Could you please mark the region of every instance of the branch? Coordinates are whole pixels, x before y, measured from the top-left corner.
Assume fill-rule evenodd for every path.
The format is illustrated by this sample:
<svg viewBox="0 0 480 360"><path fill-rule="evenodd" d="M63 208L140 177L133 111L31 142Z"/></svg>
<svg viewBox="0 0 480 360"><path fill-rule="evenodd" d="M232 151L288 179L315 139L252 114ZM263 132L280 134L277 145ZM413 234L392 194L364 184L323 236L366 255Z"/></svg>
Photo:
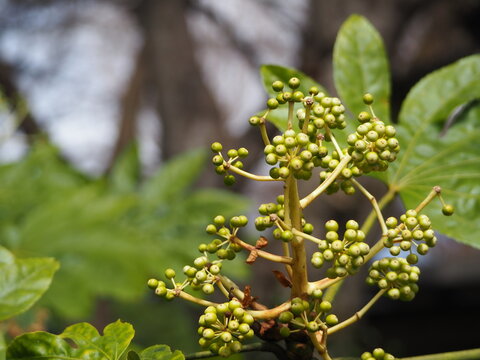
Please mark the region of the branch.
<svg viewBox="0 0 480 360"><path fill-rule="evenodd" d="M352 316L346 320L328 329L328 333L329 335L334 333L354 323L362 318L365 314L375 303L387 290L388 289L382 289L360 310L357 312Z"/></svg>
<svg viewBox="0 0 480 360"><path fill-rule="evenodd" d="M382 234L386 234L388 230L383 216L380 208L375 197L362 186L359 182L354 179L351 179L352 183L364 194L371 203L376 215L382 230Z"/></svg>
<svg viewBox="0 0 480 360"><path fill-rule="evenodd" d="M337 178L340 173L348 164L351 159L351 156L347 154L343 158L332 173L331 173L329 177L322 182L315 190L300 201L300 205L302 209L306 208L309 204L325 191L333 182Z"/></svg>
<svg viewBox="0 0 480 360"><path fill-rule="evenodd" d="M256 181L283 181L285 180L281 178L275 179L269 176L262 176L249 173L234 166L225 161L224 162L224 166L226 170L231 171L237 174Z"/></svg>
<svg viewBox="0 0 480 360"><path fill-rule="evenodd" d="M258 256L271 261L274 262L292 265L294 260L290 257L283 256L272 254L268 252L258 249L254 246L244 242L236 236L232 238L232 242L233 242L239 245L243 248L249 251L254 251L256 252Z"/></svg>

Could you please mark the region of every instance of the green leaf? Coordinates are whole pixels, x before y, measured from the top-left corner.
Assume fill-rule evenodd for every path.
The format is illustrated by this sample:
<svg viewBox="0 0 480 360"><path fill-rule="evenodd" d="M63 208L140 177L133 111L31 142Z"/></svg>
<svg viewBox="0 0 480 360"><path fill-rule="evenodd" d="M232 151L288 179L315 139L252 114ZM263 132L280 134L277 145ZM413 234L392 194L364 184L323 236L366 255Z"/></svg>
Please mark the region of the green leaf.
<svg viewBox="0 0 480 360"><path fill-rule="evenodd" d="M5 360L6 358L6 348L7 348L5 340L4 333L0 332L0 360Z"/></svg>
<svg viewBox="0 0 480 360"><path fill-rule="evenodd" d="M288 81L291 77L296 77L300 79L302 85L297 89L301 91L305 94L308 94L311 87L316 86L321 91L327 94L327 92L324 88L311 78L298 70L277 65L261 65L260 72L265 90L272 97L276 97L277 93L272 88L272 83L277 80L284 81L286 89ZM288 113L288 104L284 104L269 113L266 119L276 126L279 130L284 131L287 129ZM296 102L294 114L298 109L303 108L303 106ZM295 127L296 125L296 121L294 121ZM260 114L265 114L265 111Z"/></svg>
<svg viewBox="0 0 480 360"><path fill-rule="evenodd" d="M165 164L148 180L141 189L141 194L147 203L157 205L177 200L184 197L187 190L194 180L197 179L204 167L207 154L205 150L201 149L197 149L177 156Z"/></svg>
<svg viewBox="0 0 480 360"><path fill-rule="evenodd" d="M133 191L138 184L140 177L140 172L141 168L139 159L138 144L133 142L122 152L116 161L110 175L110 180L113 190L123 192Z"/></svg>
<svg viewBox="0 0 480 360"><path fill-rule="evenodd" d="M355 117L359 112L367 110L362 98L364 93L371 93L375 100L373 107L376 116L386 123L390 122L390 77L388 62L382 38L370 22L360 15L352 15L344 23L338 33L334 48L333 59L333 70L335 86L340 97Z"/></svg>
<svg viewBox="0 0 480 360"><path fill-rule="evenodd" d="M399 158L389 169L386 179L390 186L400 190L400 195L407 208L415 207L435 184L441 186L443 195L447 203L452 203L456 209L455 215L447 218L441 215L439 208L433 204L424 211L432 218L435 228L444 234L459 241L480 248L480 238L471 235L480 232L480 141L480 109L478 105L465 112L448 128L444 128L449 115L459 106L480 97L480 55L475 55L460 60L428 75L417 83L412 89L402 105L397 136L402 147Z"/></svg>
<svg viewBox="0 0 480 360"><path fill-rule="evenodd" d="M7 352L7 359L12 360L56 360L60 359L69 360L118 360L122 355L129 345L134 335L133 327L129 324L118 321L105 327L103 336L101 336L93 326L87 323L81 323L70 326L60 335L55 335L44 332L35 332L22 335L14 339L8 347ZM66 339L70 339L75 343L75 347L70 346Z"/></svg>
<svg viewBox="0 0 480 360"><path fill-rule="evenodd" d="M58 264L54 259L48 258L15 259L9 251L0 246L0 321L11 317L25 311L33 305L45 292L49 287L54 274L58 268Z"/></svg>
<svg viewBox="0 0 480 360"><path fill-rule="evenodd" d="M185 356L179 350L175 350L172 354L170 347L166 345L156 345L149 347L142 351L140 355L140 360L184 360Z"/></svg>

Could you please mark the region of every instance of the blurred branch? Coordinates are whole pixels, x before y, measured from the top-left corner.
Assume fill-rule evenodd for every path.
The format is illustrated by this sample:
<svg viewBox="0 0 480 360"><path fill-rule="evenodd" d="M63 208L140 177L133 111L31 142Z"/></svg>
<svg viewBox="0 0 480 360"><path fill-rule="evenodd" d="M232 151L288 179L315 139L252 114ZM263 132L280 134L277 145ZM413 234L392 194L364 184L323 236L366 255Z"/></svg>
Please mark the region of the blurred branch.
<svg viewBox="0 0 480 360"><path fill-rule="evenodd" d="M12 111L20 113L26 109L20 109L19 106L25 106L24 101L18 101L20 100L24 100L24 98L13 79L14 77L14 69L4 62L0 62L0 85L4 95L7 99L8 105ZM33 116L29 111L26 111L20 124L19 129L25 133L28 136L29 142L33 136L38 134L42 131Z"/></svg>
<svg viewBox="0 0 480 360"><path fill-rule="evenodd" d="M143 86L145 59L145 52L143 47L139 53L126 90L121 101L121 117L119 125L119 131L108 166L108 171L110 171L115 162L115 160L118 156L136 137L136 128L138 115L140 107L140 103Z"/></svg>

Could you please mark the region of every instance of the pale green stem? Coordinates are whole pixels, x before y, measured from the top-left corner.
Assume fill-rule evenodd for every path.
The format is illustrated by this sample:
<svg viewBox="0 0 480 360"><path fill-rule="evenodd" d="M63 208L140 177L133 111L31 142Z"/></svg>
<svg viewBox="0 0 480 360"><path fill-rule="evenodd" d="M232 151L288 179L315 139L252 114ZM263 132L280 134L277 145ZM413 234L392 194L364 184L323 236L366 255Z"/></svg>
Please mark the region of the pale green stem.
<svg viewBox="0 0 480 360"><path fill-rule="evenodd" d="M306 134L308 131L308 126L310 119L310 114L311 106L313 105L306 105L305 110L305 117L302 129L302 132Z"/></svg>
<svg viewBox="0 0 480 360"><path fill-rule="evenodd" d="M177 292L179 293L176 293L178 297L196 304L201 305L206 307L211 306L217 306L220 304L206 300L195 297L185 292L181 291Z"/></svg>
<svg viewBox="0 0 480 360"><path fill-rule="evenodd" d="M338 154L341 160L344 156L345 156L337 141L336 140L336 139L328 126L325 126L326 133L329 137L334 146L334 147Z"/></svg>
<svg viewBox="0 0 480 360"><path fill-rule="evenodd" d="M263 176L252 174L236 167L226 162L224 162L224 166L226 170L230 171L247 178L257 181L284 181L283 179L279 178L280 179L275 179L269 176Z"/></svg>
<svg viewBox="0 0 480 360"><path fill-rule="evenodd" d="M378 203L378 206L381 210L394 199L397 193L396 189L390 188L386 194L382 197ZM375 222L376 214L375 210L372 210L364 222L361 228L361 229L367 236L371 228Z"/></svg>
<svg viewBox="0 0 480 360"><path fill-rule="evenodd" d="M252 315L255 319L262 320L274 319L278 317L282 312L289 310L291 306L291 302L287 301L274 308L259 310L247 310L248 313Z"/></svg>
<svg viewBox="0 0 480 360"><path fill-rule="evenodd" d="M220 279L220 277L217 282L216 283L216 284L225 297L228 299L230 295L228 291L224 286Z"/></svg>
<svg viewBox="0 0 480 360"><path fill-rule="evenodd" d="M292 229L292 233L295 235L303 238L309 240L318 244L321 242L321 239L319 239L313 236L300 231L296 229Z"/></svg>
<svg viewBox="0 0 480 360"><path fill-rule="evenodd" d="M251 245L242 241L242 240L237 237L233 237L232 240L233 242L238 244L239 245L243 248L249 251L256 251L256 252L258 256L271 261L274 262L280 263L287 264L291 265L293 263L293 259L290 257L288 257L272 254L268 252L258 249Z"/></svg>
<svg viewBox="0 0 480 360"><path fill-rule="evenodd" d="M377 202L376 198L357 181L355 179L351 179L352 182L362 193L371 203L376 215L378 221L382 230L382 234L386 234L388 230L383 216L381 212L381 210Z"/></svg>
<svg viewBox="0 0 480 360"><path fill-rule="evenodd" d="M288 118L287 127L288 129L292 129L293 125L293 119L294 103L293 101L289 101L288 106L289 106L288 111Z"/></svg>
<svg viewBox="0 0 480 360"><path fill-rule="evenodd" d="M343 158L339 163L333 172L312 192L304 198L300 200L300 205L303 210L305 208L320 195L330 186L339 175L342 170L346 167L351 159L351 156L347 154Z"/></svg>
<svg viewBox="0 0 480 360"><path fill-rule="evenodd" d="M332 334L354 323L362 318L365 314L375 303L387 290L388 289L382 289L360 310L357 312L352 316L346 320L328 329L328 334Z"/></svg>
<svg viewBox="0 0 480 360"><path fill-rule="evenodd" d="M270 144L270 140L267 133L265 122L266 117L268 114L268 110L267 112L260 120L259 126L261 135L263 141L265 146L269 145Z"/></svg>

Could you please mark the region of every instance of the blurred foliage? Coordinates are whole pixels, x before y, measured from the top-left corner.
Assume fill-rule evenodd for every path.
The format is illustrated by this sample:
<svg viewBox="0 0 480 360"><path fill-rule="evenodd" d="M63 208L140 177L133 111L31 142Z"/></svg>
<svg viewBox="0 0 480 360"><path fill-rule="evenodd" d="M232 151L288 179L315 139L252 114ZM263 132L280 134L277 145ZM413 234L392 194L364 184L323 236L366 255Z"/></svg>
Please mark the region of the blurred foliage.
<svg viewBox="0 0 480 360"><path fill-rule="evenodd" d="M204 165L206 154L203 150L192 151L176 158L167 163L148 179L141 180L137 147L133 145L120 157L109 175L96 179L90 179L74 170L60 157L57 149L47 142L39 141L32 148L28 155L19 162L0 167L0 242L15 254L22 257L43 256L53 257L60 262L61 266L50 289L42 299L40 304L54 310L56 314L69 319L86 317L91 313L95 298L99 296L127 301L139 299L145 292L147 278L163 273L164 264L179 269L196 255L199 242L206 237L203 228L220 210L228 216L245 210L247 203L244 198L224 191L210 189L194 190L191 186L199 176ZM230 274L238 277L247 274L243 263L232 265Z"/></svg>
<svg viewBox="0 0 480 360"><path fill-rule="evenodd" d="M53 258L41 258L17 259L6 249L0 246L0 322L21 313L25 311L33 305L45 292L49 288L54 274L58 268L58 264Z"/></svg>

